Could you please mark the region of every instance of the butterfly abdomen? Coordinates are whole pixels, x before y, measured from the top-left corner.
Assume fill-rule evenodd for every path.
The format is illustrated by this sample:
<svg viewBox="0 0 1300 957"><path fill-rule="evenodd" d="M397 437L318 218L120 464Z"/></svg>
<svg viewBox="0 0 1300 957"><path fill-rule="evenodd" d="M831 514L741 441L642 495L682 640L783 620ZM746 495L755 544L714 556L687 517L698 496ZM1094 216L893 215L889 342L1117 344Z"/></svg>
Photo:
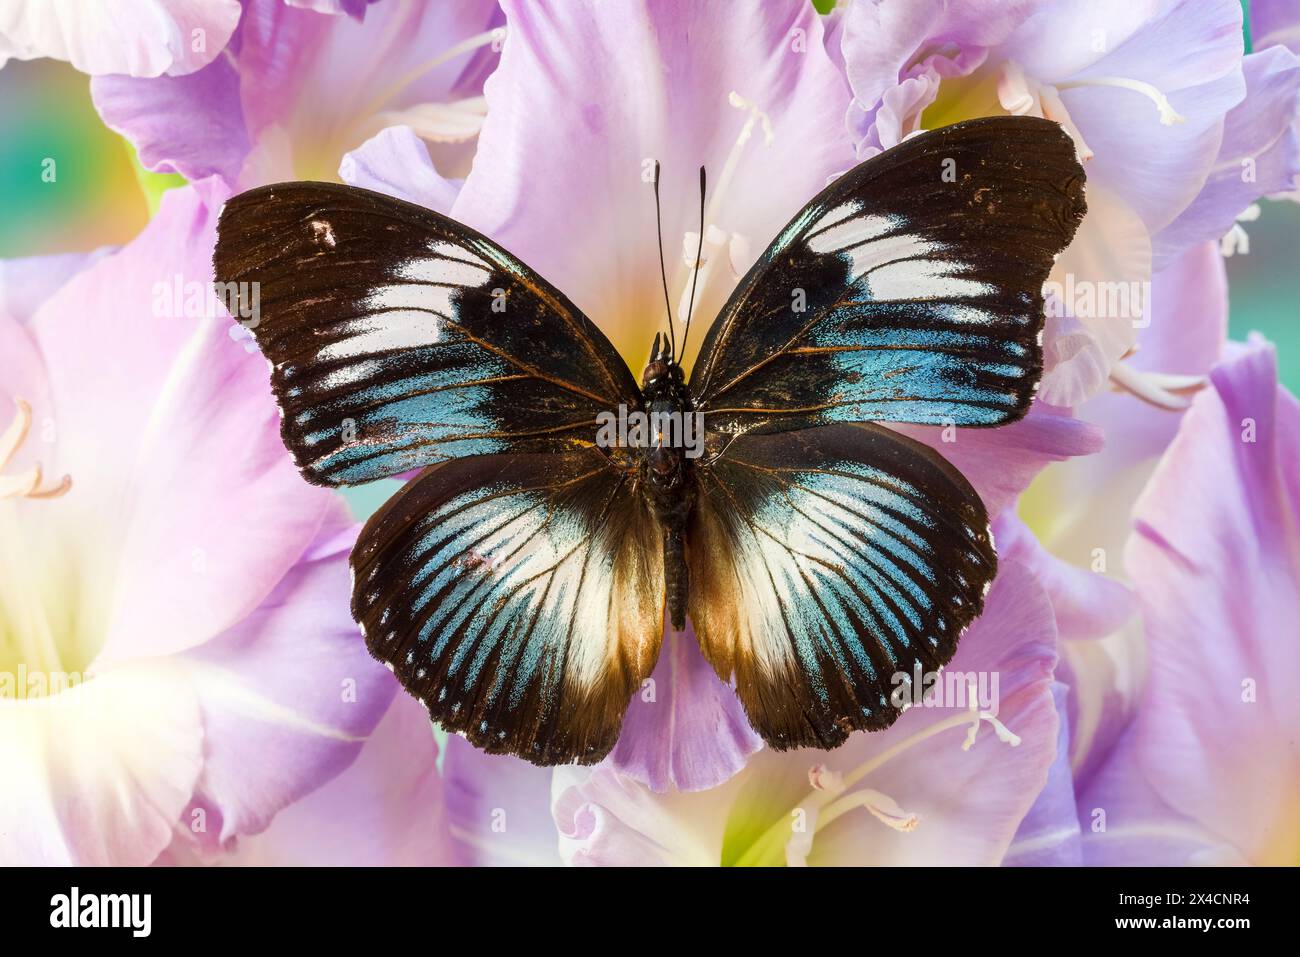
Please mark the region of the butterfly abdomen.
<svg viewBox="0 0 1300 957"><path fill-rule="evenodd" d="M665 600L673 627L678 631L684 628L689 586L689 575L684 553L686 529L694 499L695 487L690 461L682 449L662 446L647 449L644 470L647 487L653 510L663 529L663 549L665 584Z"/></svg>
<svg viewBox="0 0 1300 957"><path fill-rule="evenodd" d="M683 425L694 410L681 369L656 338L651 360L643 374L642 384L645 407L651 423L651 439L644 450L643 475L654 514L662 526L665 587L665 602L673 629L684 630L689 587L689 575L685 557L686 526L694 500L695 486L690 457L687 453L688 430Z"/></svg>
<svg viewBox="0 0 1300 957"><path fill-rule="evenodd" d="M681 632L684 628L689 589L689 574L684 552L684 524L665 529L664 544L665 598L670 620L674 629Z"/></svg>

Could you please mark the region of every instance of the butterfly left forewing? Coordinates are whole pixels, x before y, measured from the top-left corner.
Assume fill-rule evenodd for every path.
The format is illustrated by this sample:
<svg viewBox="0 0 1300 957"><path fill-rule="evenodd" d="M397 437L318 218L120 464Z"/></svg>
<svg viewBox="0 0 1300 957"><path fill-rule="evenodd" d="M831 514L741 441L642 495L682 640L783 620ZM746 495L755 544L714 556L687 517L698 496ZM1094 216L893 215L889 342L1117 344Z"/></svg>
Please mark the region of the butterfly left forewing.
<svg viewBox="0 0 1300 957"><path fill-rule="evenodd" d="M1084 213L1083 174L1072 139L1055 123L1031 117L999 117L969 121L912 137L839 177L789 223L740 283L703 340L690 385L711 431L718 435L805 427L835 421L888 421L988 426L1015 420L1027 411L1041 371L1042 288L1057 254L1067 246Z"/></svg>
<svg viewBox="0 0 1300 957"><path fill-rule="evenodd" d="M426 704L432 719L489 752L513 753L539 764L598 761L613 747L631 695L653 668L663 631L664 586L661 534L642 496L633 490L634 475L610 463L601 451L591 449L560 454L506 454L458 459L430 468L400 491L365 525L352 556L354 580L353 615L362 626L370 653L391 666L405 689Z"/></svg>
<svg viewBox="0 0 1300 957"><path fill-rule="evenodd" d="M701 471L699 493L689 531L688 557L692 584L689 613L704 655L724 680L732 679L752 725L775 749L839 746L851 731L887 728L901 712L893 697L903 675L934 671L951 660L963 629L979 614L997 567L985 510L976 493L958 471L930 448L881 426L836 424L801 430L746 434L732 441L721 456Z"/></svg>
<svg viewBox="0 0 1300 957"><path fill-rule="evenodd" d="M491 240L446 216L384 195L336 183L297 182L265 186L231 198L221 213L214 262L216 279L237 294L237 309L271 366L271 382L282 412L281 435L307 480L322 485L350 485L397 474L451 458L516 451L559 452L593 445L599 413L639 401L635 380L608 340L560 291Z"/></svg>

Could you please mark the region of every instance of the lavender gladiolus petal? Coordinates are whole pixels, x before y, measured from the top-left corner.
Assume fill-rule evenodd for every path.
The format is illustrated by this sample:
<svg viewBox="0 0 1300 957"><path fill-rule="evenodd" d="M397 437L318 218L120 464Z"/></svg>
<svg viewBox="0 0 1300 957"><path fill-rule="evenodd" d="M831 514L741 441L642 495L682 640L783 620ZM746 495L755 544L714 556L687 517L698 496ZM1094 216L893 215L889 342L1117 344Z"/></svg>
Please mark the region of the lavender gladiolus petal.
<svg viewBox="0 0 1300 957"><path fill-rule="evenodd" d="M13 0L0 11L0 68L11 58L26 59L45 57L69 61L76 69L92 75L121 74L139 77L188 74L204 66L221 53L240 20L241 4L236 0L206 0L202 4L187 0L106 0L88 5L77 0Z"/></svg>
<svg viewBox="0 0 1300 957"><path fill-rule="evenodd" d="M1288 639L1300 617L1300 476L1300 403L1278 387L1273 348L1258 341L1211 372L1213 387L1198 395L1135 511L1136 532L1126 557L1142 603L1149 644L1150 680L1138 721L1137 756L1153 788L1169 805L1232 844L1244 857L1257 863L1292 862L1300 842L1300 819L1293 802L1300 760L1294 729L1300 725L1300 702L1286 683L1300 673L1300 643Z"/></svg>
<svg viewBox="0 0 1300 957"><path fill-rule="evenodd" d="M410 697L398 695L364 745L355 762L333 780L279 812L266 830L229 842L229 848L215 850L179 837L156 864L221 863L228 866L432 866L455 862L445 814L442 782L436 767L438 750L425 710Z"/></svg>
<svg viewBox="0 0 1300 957"><path fill-rule="evenodd" d="M216 811L220 825L219 840L263 831L277 812L350 766L366 738L389 707L397 688L391 676L370 657L348 610L350 579L347 557L357 533L339 502L315 541L261 606L225 633L186 653L181 659L199 695L209 742L203 773L196 789L195 801Z"/></svg>
<svg viewBox="0 0 1300 957"><path fill-rule="evenodd" d="M264 362L233 344L227 334L232 321L210 295L212 233L224 191L203 202L199 190L167 192L160 212L133 243L74 277L36 314L29 326L45 359L55 402L51 420L60 437L57 458L47 466L86 484L88 494L68 499L66 508L99 529L94 547L109 550L123 573L111 600L87 592L79 595L86 621L102 621L105 631L96 661L99 667L130 657L170 653L199 644L251 613L303 553L333 500L328 490L305 487L283 448ZM229 461L232 471L195 470L187 464L214 457ZM102 358L126 348L132 361L106 364ZM164 541L177 550L168 561L158 561L157 550ZM101 514L99 502L114 500L112 513ZM87 321L87 313L117 320ZM143 619L154 623L146 632L138 626Z"/></svg>
<svg viewBox="0 0 1300 957"><path fill-rule="evenodd" d="M748 757L763 746L762 739L750 726L733 688L719 679L700 651L693 630L666 634L660 658L648 684L632 697L618 742L606 762L617 771L658 791L674 790L695 791L714 787L740 771Z"/></svg>
<svg viewBox="0 0 1300 957"><path fill-rule="evenodd" d="M558 853L559 838L550 810L552 769L535 766L513 756L485 754L457 735L448 737L444 750L443 777L448 820L458 863L483 866L556 865L562 863Z"/></svg>
<svg viewBox="0 0 1300 957"><path fill-rule="evenodd" d="M240 103L240 78L230 58L220 57L205 67L187 76L144 79L118 76L96 77L91 84L92 102L106 125L134 143L144 168L157 172L178 173L193 181L217 174L230 184L236 180L249 152L250 143Z"/></svg>
<svg viewBox="0 0 1300 957"><path fill-rule="evenodd" d="M1157 265L1167 260L1172 254L1199 241L1216 240L1228 232L1239 213L1260 196L1288 192L1300 188L1300 58L1279 45L1245 57L1243 64L1248 96L1226 115L1221 148L1209 177L1194 201L1169 225L1154 237Z"/></svg>
<svg viewBox="0 0 1300 957"><path fill-rule="evenodd" d="M1024 419L995 430L945 428L922 426L898 426L898 430L929 445L958 467L980 495L991 517L995 517L1014 502L1046 465L1075 457L1092 455L1103 447L1102 431L1097 427L1074 418L1064 411L1039 403L1034 405Z"/></svg>
<svg viewBox="0 0 1300 957"><path fill-rule="evenodd" d="M1249 9L1253 49L1259 51L1274 45L1284 45L1294 53L1300 54L1300 8L1291 0L1251 0Z"/></svg>
<svg viewBox="0 0 1300 957"><path fill-rule="evenodd" d="M399 126L385 129L345 156L339 168L339 176L345 183L379 192L420 205L444 214L448 214L463 184L445 179L436 170L423 141L409 127Z"/></svg>
<svg viewBox="0 0 1300 957"><path fill-rule="evenodd" d="M1003 866L1078 866L1083 863L1082 838L1074 792L1074 780L1070 765L1070 738L1066 704L1070 690L1059 682L1053 684L1053 699L1060 722L1056 754L1045 785L1017 830L1016 834L1002 861Z"/></svg>
<svg viewBox="0 0 1300 957"><path fill-rule="evenodd" d="M0 314L7 315L21 323L27 322L47 299L72 277L104 256L115 251L114 247L105 246L87 253L75 252L4 260L0 260Z"/></svg>

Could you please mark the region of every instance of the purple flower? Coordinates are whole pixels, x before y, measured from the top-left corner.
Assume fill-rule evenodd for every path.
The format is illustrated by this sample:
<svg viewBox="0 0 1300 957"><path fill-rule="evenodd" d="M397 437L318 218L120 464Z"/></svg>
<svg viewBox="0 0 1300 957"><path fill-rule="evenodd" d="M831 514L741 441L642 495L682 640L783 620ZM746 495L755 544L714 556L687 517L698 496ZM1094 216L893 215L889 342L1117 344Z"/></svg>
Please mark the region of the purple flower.
<svg viewBox="0 0 1300 957"><path fill-rule="evenodd" d="M1073 135L1089 174L1089 214L1053 274L1045 349L1047 368L1040 394L1054 405L1073 406L1099 393L1109 383L1150 396L1122 365L1153 305L1147 296L1118 309L1098 309L1094 297L1118 287L1141 290L1152 274L1194 243L1223 235L1255 197L1291 189L1300 164L1293 124L1300 78L1295 59L1281 48L1242 58L1241 6L1233 0L1030 0L1006 3L856 2L844 13L837 38L855 100L848 116L860 156L873 154L915 131L978 115L1025 112L1057 120Z"/></svg>
<svg viewBox="0 0 1300 957"><path fill-rule="evenodd" d="M1300 615L1300 490L1296 467L1300 460L1300 404L1278 386L1273 348L1257 339L1237 348L1211 372L1211 386L1198 395L1137 505L1126 559L1142 608L1149 674L1135 723L1081 799L1080 811L1093 826L1087 846L1097 862L1182 863L1195 860L1247 861L1258 864L1294 863L1300 844L1300 819L1293 802L1300 776L1300 748L1294 738L1300 711L1293 685L1300 666L1295 624Z"/></svg>
<svg viewBox="0 0 1300 957"><path fill-rule="evenodd" d="M155 220L130 244L83 267L44 302L25 324L0 314L0 403L19 414L0 445L0 760L8 770L0 804L0 860L15 863L146 864L182 835L214 847L265 829L276 813L346 768L391 702L395 683L368 656L347 611L347 554L356 531L337 497L302 483L282 445L263 363L229 342L230 319L210 295L214 217L226 193L210 182L167 194ZM70 264L56 260L42 265L60 271Z"/></svg>
<svg viewBox="0 0 1300 957"><path fill-rule="evenodd" d="M1282 45L1294 52L1300 52L1300 8L1291 0L1250 0L1250 20L1253 47L1258 51L1276 45Z"/></svg>
<svg viewBox="0 0 1300 957"><path fill-rule="evenodd" d="M209 63L221 53L240 19L240 0L126 0L87 4L77 0L10 0L0 11L0 68L11 58L23 60L45 57L69 61L76 69L96 76L122 74L137 77L178 76L192 73Z"/></svg>
<svg viewBox="0 0 1300 957"><path fill-rule="evenodd" d="M367 9L364 19L326 15L285 5L281 0L249 0L227 54L190 76L140 80L123 77L99 77L91 84L95 105L105 123L134 143L147 169L180 173L193 181L214 174L240 189L286 179L335 179L340 157L386 126L408 125L435 147L448 174L462 175L471 155L465 145L474 139L483 120L482 80L494 62L501 39L499 12L493 0L440 4L381 3Z"/></svg>

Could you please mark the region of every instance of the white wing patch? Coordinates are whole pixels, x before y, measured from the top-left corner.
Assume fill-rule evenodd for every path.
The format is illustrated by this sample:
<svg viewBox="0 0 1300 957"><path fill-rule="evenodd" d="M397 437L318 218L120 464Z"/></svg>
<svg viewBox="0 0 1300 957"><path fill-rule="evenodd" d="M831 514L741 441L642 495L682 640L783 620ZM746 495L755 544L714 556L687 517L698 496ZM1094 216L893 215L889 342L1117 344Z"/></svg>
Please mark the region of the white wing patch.
<svg viewBox="0 0 1300 957"><path fill-rule="evenodd" d="M927 300L978 297L996 292L992 286L960 276L967 268L963 263L937 258L948 250L944 244L904 231L905 223L903 217L879 215L855 216L857 204L845 204L824 215L807 239L808 248L816 254L841 256L850 260L852 278L863 283L866 293L875 301Z"/></svg>
<svg viewBox="0 0 1300 957"><path fill-rule="evenodd" d="M388 311L360 318L346 325L346 336L322 348L317 354L318 359L325 360L355 357L428 346L442 340L443 318L425 311Z"/></svg>
<svg viewBox="0 0 1300 957"><path fill-rule="evenodd" d="M412 259L395 270L395 275L404 281L376 287L366 299L366 307L375 312L343 326L344 337L323 347L316 355L321 360L353 358L433 345L443 340L446 320L455 320L457 311L453 298L464 288L480 288L490 280L491 272L483 260L448 243L435 243L430 247L435 256Z"/></svg>

